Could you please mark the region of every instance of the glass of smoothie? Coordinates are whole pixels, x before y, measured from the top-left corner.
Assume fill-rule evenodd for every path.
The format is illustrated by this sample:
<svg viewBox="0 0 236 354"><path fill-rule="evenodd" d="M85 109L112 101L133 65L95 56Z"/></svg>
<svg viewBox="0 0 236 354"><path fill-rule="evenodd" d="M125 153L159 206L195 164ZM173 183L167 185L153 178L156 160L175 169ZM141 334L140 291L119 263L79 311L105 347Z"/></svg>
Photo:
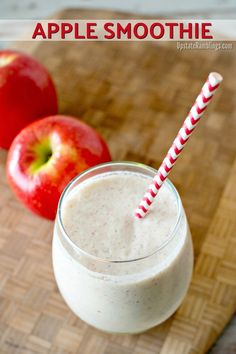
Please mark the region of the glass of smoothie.
<svg viewBox="0 0 236 354"><path fill-rule="evenodd" d="M53 264L56 281L63 298L74 313L87 323L101 330L114 333L139 333L159 324L165 320L174 313L181 303L187 291L191 279L193 264L193 253L191 237L185 213L178 193L173 185L167 178L146 215L142 220L135 217L134 212L157 171L152 168L139 163L127 162L112 162L94 167L77 176L65 189L60 199L54 231L53 244Z"/></svg>

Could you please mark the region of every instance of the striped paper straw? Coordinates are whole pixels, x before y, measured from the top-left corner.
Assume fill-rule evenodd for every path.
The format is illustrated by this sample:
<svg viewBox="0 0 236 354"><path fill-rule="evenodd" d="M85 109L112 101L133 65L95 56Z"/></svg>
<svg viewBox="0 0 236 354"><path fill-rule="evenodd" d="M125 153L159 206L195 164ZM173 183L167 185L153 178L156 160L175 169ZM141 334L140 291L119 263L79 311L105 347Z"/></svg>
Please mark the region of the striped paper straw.
<svg viewBox="0 0 236 354"><path fill-rule="evenodd" d="M163 183L167 177L188 140L208 105L213 96L220 84L223 78L220 74L214 72L209 74L208 78L189 113L177 135L172 145L153 179L137 209L135 211L135 216L139 218L143 218L146 214L157 194Z"/></svg>

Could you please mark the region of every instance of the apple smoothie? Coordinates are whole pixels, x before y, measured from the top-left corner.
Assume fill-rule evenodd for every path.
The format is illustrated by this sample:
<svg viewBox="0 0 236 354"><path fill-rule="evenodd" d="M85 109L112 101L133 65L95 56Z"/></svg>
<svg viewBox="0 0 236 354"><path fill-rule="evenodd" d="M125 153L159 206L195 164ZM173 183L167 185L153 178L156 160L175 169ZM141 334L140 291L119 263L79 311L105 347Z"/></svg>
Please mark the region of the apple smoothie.
<svg viewBox="0 0 236 354"><path fill-rule="evenodd" d="M193 260L192 243L187 221L179 196L173 185L168 180L164 183L148 213L143 219L134 218L134 212L156 171L141 164L129 163L110 163L95 167L80 175L67 187L62 196L59 205L53 240L53 263L56 280L61 293L66 302L75 314L91 325L105 331L119 333L136 333L141 332L160 323L169 317L178 307L183 299L191 279Z"/></svg>

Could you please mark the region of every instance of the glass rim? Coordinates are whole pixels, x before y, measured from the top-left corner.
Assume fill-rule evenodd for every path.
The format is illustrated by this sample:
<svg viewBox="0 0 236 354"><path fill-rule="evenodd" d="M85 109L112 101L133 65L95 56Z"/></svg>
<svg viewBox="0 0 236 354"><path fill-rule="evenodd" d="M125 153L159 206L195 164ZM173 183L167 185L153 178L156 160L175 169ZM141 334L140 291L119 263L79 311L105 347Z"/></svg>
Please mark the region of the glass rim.
<svg viewBox="0 0 236 354"><path fill-rule="evenodd" d="M166 241L146 255L140 257L121 260L112 259L108 259L96 256L86 251L81 248L75 243L71 239L64 227L61 214L62 206L63 201L67 194L70 188L80 179L90 173L94 171L102 169L103 167L116 166L120 166L139 167L149 172L153 172L153 178L157 171L157 170L151 167L144 164L138 162L126 161L113 161L111 162L103 163L89 168L79 174L72 179L67 185L61 194L58 206L57 214L55 222L59 221L58 223L61 232L66 241L74 249L81 254L97 262L111 264L119 263L120 264L135 262L141 261L149 258L159 252L169 244L174 237L179 226L181 218L182 204L179 194L172 182L168 178L164 181L168 184L168 186L174 194L177 204L177 216L175 224L172 230L169 234Z"/></svg>

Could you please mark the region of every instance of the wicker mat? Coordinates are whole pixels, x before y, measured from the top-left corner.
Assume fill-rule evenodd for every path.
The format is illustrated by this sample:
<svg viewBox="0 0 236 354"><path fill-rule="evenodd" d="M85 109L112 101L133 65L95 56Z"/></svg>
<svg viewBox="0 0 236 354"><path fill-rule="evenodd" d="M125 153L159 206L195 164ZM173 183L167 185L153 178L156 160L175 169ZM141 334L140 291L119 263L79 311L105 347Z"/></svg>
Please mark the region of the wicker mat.
<svg viewBox="0 0 236 354"><path fill-rule="evenodd" d="M143 334L132 336L107 335L88 326L70 312L58 292L53 276L51 258L52 223L41 219L31 214L18 203L8 188L4 174L5 153L1 151L0 180L0 353L51 353L64 354L68 353L91 354L188 354L205 353L219 335L234 312L236 295L236 146L235 67L235 52L198 50L179 52L173 43L136 42L128 43L108 42L90 43L62 42L46 43L39 42L31 44L21 43L21 49L33 54L49 69L57 86L60 102L60 112L78 116L100 131L109 144L114 159L138 161L158 167L210 70L219 71L224 77L224 82L170 176L180 193L189 221L193 237L195 256L195 270L191 285L183 304L174 316L161 325ZM91 11L67 10L59 14L57 18L117 18L125 15L101 11L96 13Z"/></svg>

